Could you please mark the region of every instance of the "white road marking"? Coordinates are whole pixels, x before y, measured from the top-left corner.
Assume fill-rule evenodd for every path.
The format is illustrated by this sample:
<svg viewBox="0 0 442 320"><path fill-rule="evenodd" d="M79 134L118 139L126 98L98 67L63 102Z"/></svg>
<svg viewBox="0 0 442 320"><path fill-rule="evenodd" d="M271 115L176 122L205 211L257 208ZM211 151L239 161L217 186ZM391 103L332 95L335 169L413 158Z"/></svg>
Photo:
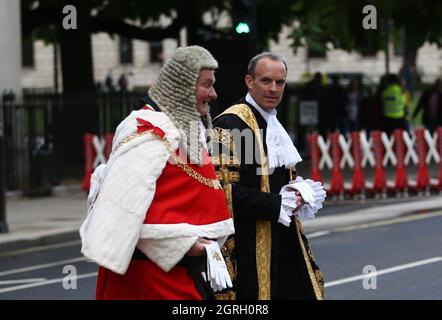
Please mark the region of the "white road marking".
<svg viewBox="0 0 442 320"><path fill-rule="evenodd" d="M422 260L389 268L366 274L363 274L333 281L325 283L325 287L329 288L330 287L339 285L356 281L361 280L365 278L370 278L390 273L412 268L418 267L424 265L438 262L442 262L442 257L435 257L423 260Z"/></svg>
<svg viewBox="0 0 442 320"><path fill-rule="evenodd" d="M27 283L33 282L33 283L37 282L41 282L47 280L47 278L35 278L31 279L24 279L8 280L0 281L0 285L8 285L12 284Z"/></svg>
<svg viewBox="0 0 442 320"><path fill-rule="evenodd" d="M62 265L70 264L71 263L80 262L88 260L88 258L84 257L79 257L75 258L58 261L42 264L30 266L22 268L14 269L3 271L0 272L0 276L2 276L19 273L31 271L48 268L57 266Z"/></svg>
<svg viewBox="0 0 442 320"><path fill-rule="evenodd" d="M65 279L65 277L61 278L60 278L48 280L36 283L27 284L10 287L2 289L0 289L0 294L3 293L20 290L27 289L35 287L59 283L63 282ZM71 281L75 279L78 280L97 276L98 272L92 272L94 273L89 273L76 276L72 276L70 279Z"/></svg>
<svg viewBox="0 0 442 320"><path fill-rule="evenodd" d="M438 211L436 212L426 213L413 215L409 216L395 218L387 220L370 222L362 224L358 224L351 226L347 227L343 227L332 230L338 232L344 232L373 227L383 226L387 225L407 222L421 220L435 217L442 216L442 211Z"/></svg>
<svg viewBox="0 0 442 320"><path fill-rule="evenodd" d="M327 235L331 233L331 232L327 230L323 230L323 231L314 232L309 234L306 234L306 236L308 239L315 238Z"/></svg>
<svg viewBox="0 0 442 320"><path fill-rule="evenodd" d="M18 254L32 253L45 250L59 248L81 244L81 241L77 240L73 241L72 241L55 244L49 245L39 246L23 249L1 253L0 252L0 257L11 256L20 255Z"/></svg>

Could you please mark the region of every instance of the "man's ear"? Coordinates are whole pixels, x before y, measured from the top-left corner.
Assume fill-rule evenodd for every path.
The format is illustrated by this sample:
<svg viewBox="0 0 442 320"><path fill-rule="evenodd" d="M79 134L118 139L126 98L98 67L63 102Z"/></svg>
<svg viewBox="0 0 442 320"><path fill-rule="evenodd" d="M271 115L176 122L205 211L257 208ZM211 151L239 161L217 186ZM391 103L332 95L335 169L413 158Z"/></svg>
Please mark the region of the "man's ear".
<svg viewBox="0 0 442 320"><path fill-rule="evenodd" d="M254 80L252 76L247 74L245 77L245 83L249 90L250 89L252 88L252 84L253 80Z"/></svg>

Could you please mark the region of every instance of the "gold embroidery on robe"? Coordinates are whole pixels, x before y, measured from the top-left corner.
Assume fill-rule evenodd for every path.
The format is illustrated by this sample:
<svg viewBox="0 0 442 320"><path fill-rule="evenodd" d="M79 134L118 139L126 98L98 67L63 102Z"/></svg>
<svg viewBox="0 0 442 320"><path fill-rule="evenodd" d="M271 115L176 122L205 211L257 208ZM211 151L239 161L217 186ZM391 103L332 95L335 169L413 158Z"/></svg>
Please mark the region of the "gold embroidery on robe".
<svg viewBox="0 0 442 320"><path fill-rule="evenodd" d="M256 226L256 258L258 282L258 300L270 300L271 295L270 288L271 283L270 278L271 248L271 223L268 221L257 221ZM232 106L221 114L235 114L251 128L254 134L259 147L260 157L262 166L261 167L261 192L270 192L268 173L267 159L264 153L264 149L260 131L255 117L253 113L247 105L241 104Z"/></svg>
<svg viewBox="0 0 442 320"><path fill-rule="evenodd" d="M220 128L214 128L212 136L212 145L221 148L225 148L224 152L218 149L216 154L212 155L212 161L217 169L216 173L217 177L221 184L226 197L227 206L233 220L232 193L232 182L237 183L240 177L239 172L233 170L239 169L240 163L236 156L236 147L233 139L227 130ZM233 260L232 259L232 253L235 247L234 236L230 236L226 241L221 250L232 282L234 283L236 279L236 268ZM227 288L227 289L220 293L216 293L215 296L217 300L236 300L236 292L232 289Z"/></svg>

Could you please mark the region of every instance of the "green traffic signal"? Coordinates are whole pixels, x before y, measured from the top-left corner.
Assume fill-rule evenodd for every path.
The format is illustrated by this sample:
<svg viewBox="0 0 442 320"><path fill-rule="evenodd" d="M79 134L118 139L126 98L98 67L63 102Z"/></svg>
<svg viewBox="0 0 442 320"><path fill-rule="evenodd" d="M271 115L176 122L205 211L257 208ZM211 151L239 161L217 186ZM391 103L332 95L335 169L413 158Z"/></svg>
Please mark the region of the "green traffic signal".
<svg viewBox="0 0 442 320"><path fill-rule="evenodd" d="M235 29L237 34L238 32L239 34L243 33L250 33L250 29L249 25L245 22L239 22Z"/></svg>

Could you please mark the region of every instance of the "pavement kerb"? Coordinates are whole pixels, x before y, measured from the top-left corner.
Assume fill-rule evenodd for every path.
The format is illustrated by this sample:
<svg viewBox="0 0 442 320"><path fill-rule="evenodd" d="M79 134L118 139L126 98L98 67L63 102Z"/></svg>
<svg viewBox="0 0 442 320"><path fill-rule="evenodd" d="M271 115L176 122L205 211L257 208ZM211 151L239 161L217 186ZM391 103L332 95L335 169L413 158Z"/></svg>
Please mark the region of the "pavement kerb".
<svg viewBox="0 0 442 320"><path fill-rule="evenodd" d="M7 234L7 239L0 239L0 254L10 251L20 250L32 247L48 245L79 240L79 224L83 220L85 212L83 211L79 211L80 217L75 221L77 222L69 220L65 225L61 225L57 227L46 230L42 229L41 231L29 233L23 232L11 233ZM72 184L65 184L52 187L51 195L46 197L38 197L34 199L51 199L62 199L65 197L70 198L73 194L80 195L84 194L80 183L74 183ZM23 190L11 190L6 192L6 201L19 201L27 198L23 196ZM7 216L13 213L7 212ZM83 203L87 203L85 199Z"/></svg>
<svg viewBox="0 0 442 320"><path fill-rule="evenodd" d="M352 213L338 214L327 216L318 215L315 219L304 222L303 227L305 234L327 230L327 231L332 231L341 228L366 223L392 219L398 217L412 214L417 212L428 211L442 210L442 197L432 199L427 199L420 201L410 202L395 204L389 204L358 210Z"/></svg>
<svg viewBox="0 0 442 320"><path fill-rule="evenodd" d="M20 238L15 240L11 240L0 244L0 257L1 253L13 251L20 250L33 247L50 245L64 242L68 242L76 240L79 240L79 230L67 230L65 231L55 231L51 233L43 234L40 236L35 236L31 238Z"/></svg>
<svg viewBox="0 0 442 320"><path fill-rule="evenodd" d="M55 186L52 187L50 196L64 196L72 192L85 192L81 189L81 185L78 183L74 183L76 184L61 185ZM22 198L23 198L24 194L23 190L8 190L5 194L6 200L18 200Z"/></svg>

